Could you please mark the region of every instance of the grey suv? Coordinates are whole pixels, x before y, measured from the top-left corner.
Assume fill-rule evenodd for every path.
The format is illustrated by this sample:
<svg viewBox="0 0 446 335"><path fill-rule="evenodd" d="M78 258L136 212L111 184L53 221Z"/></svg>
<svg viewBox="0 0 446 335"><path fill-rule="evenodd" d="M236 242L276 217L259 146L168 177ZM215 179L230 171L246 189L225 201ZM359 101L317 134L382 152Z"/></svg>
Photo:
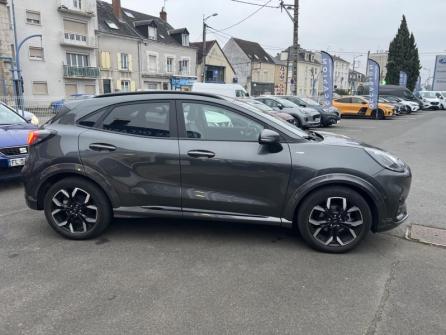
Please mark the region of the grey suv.
<svg viewBox="0 0 446 335"><path fill-rule="evenodd" d="M347 137L320 132L306 132L266 114L248 109L213 95L172 92L153 92L149 93L108 95L71 103L39 130L31 133L28 140L30 155L23 170L27 203L32 209L43 210L51 227L60 234L70 239L85 239L97 236L105 230L114 216L141 217L157 216L270 224L296 228L309 245L325 252L344 252L353 248L371 231L376 232L391 229L407 219L406 203L411 181L411 172L406 164L387 152L365 145Z"/></svg>

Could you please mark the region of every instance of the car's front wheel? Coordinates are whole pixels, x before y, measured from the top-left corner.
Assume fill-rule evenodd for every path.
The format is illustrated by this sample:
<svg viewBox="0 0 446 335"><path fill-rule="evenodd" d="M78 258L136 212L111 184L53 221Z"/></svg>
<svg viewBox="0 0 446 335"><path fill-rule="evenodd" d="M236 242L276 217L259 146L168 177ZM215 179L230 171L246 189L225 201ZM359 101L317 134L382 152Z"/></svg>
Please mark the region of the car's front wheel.
<svg viewBox="0 0 446 335"><path fill-rule="evenodd" d="M370 208L366 201L360 194L353 190L345 187L326 187L310 194L302 203L297 214L297 226L301 235L307 243L312 247L323 252L340 253L349 251L358 245L365 237L371 229L372 220L372 216Z"/></svg>
<svg viewBox="0 0 446 335"><path fill-rule="evenodd" d="M45 196L44 203L44 211L48 222L54 230L66 238L80 240L93 238L101 234L107 228L111 221L112 217L112 212L110 204L104 192L94 184L84 179L75 177L72 177L61 180L50 187Z"/></svg>

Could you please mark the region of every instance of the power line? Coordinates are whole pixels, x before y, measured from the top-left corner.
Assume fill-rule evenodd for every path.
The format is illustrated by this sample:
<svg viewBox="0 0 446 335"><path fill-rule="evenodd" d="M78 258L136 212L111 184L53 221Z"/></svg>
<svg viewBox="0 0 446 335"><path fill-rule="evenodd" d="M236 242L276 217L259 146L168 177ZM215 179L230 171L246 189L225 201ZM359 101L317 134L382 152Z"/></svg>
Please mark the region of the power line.
<svg viewBox="0 0 446 335"><path fill-rule="evenodd" d="M220 31L224 31L232 28L244 22L256 14L270 3L272 2L272 0L268 0L267 2L262 5L261 6L261 7L256 10L252 13L240 21L232 25L220 30Z"/></svg>
<svg viewBox="0 0 446 335"><path fill-rule="evenodd" d="M273 6L267 5L263 5L259 3L255 3L239 0L231 0L231 1L240 3L245 4L257 6L261 7L274 8L280 8L280 6Z"/></svg>

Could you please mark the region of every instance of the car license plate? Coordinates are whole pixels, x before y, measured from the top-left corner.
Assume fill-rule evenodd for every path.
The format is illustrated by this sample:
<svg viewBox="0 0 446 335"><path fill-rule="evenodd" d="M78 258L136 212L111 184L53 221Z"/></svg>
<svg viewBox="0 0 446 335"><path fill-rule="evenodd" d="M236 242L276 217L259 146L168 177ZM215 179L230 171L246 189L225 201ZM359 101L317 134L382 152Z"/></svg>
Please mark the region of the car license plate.
<svg viewBox="0 0 446 335"><path fill-rule="evenodd" d="M25 165L26 159L27 158L18 158L16 159L10 159L9 162L9 167L14 167L21 166Z"/></svg>

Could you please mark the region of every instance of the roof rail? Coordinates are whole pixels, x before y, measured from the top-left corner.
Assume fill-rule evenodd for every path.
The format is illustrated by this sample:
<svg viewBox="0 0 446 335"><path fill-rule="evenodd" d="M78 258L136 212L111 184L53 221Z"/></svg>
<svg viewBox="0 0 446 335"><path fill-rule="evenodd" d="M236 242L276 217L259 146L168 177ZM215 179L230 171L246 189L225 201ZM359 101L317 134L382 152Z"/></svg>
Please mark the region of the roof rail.
<svg viewBox="0 0 446 335"><path fill-rule="evenodd" d="M141 91L137 92L126 92L112 93L100 95L97 95L93 98L102 98L111 97L122 96L143 95L165 95L169 94L186 95L198 96L214 98L222 100L224 100L221 96L213 94L208 93L194 92L172 91Z"/></svg>

